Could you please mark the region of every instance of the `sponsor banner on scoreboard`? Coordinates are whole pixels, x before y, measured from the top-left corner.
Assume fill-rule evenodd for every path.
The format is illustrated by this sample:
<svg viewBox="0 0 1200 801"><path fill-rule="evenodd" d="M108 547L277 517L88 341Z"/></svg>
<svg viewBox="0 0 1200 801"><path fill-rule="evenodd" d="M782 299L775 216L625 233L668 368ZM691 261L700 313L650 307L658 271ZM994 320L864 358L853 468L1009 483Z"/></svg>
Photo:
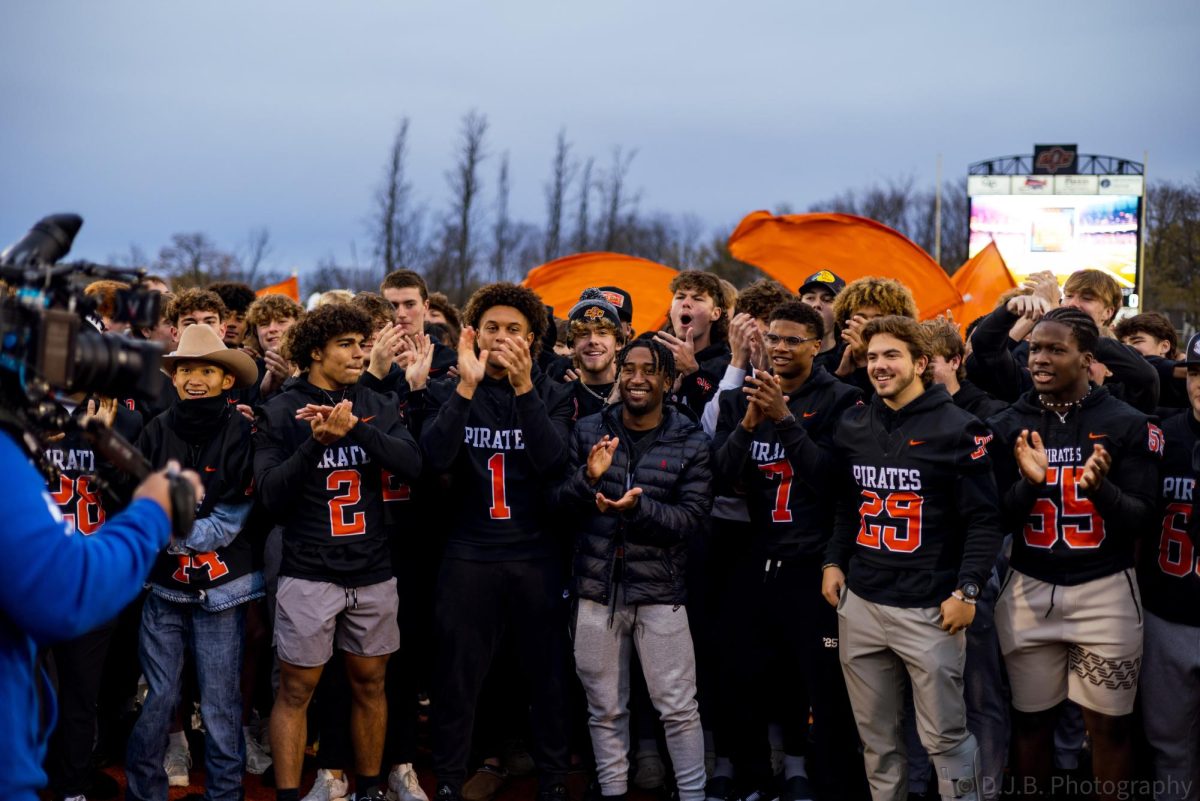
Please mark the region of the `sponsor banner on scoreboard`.
<svg viewBox="0 0 1200 801"><path fill-rule="evenodd" d="M1036 175L1029 175L1025 176L1012 176L1012 194L1019 195L1053 195L1054 178L1050 176Z"/></svg>
<svg viewBox="0 0 1200 801"><path fill-rule="evenodd" d="M1098 187L1098 177L1093 175L1057 175L1053 177L1054 185L1054 193L1062 195L1077 195L1096 194Z"/></svg>
<svg viewBox="0 0 1200 801"><path fill-rule="evenodd" d="M1011 194L1011 176L1005 175L969 175L967 191L969 196L980 195L1004 195Z"/></svg>
<svg viewBox="0 0 1200 801"><path fill-rule="evenodd" d="M1144 192L1144 177L1140 175L1108 175L1106 176L1098 176L1098 193L1104 195L1127 195L1142 196Z"/></svg>

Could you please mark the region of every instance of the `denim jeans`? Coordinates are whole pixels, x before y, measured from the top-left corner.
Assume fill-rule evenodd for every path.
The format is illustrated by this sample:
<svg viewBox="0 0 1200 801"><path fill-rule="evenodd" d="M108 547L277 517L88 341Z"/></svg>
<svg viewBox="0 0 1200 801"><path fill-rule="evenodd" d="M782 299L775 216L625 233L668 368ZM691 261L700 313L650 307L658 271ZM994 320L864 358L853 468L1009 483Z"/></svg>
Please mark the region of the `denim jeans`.
<svg viewBox="0 0 1200 801"><path fill-rule="evenodd" d="M139 656L148 687L147 698L129 739L126 760L128 787L127 798L139 801L166 801L169 783L162 763L168 744L168 732L181 696L181 677L186 649L194 654L206 740L205 754L206 794L207 801L239 801L243 796L242 783L245 759L245 746L242 732L240 678L244 644L245 605L240 605L218 613L204 611L198 604L184 604L167 601L151 592L146 596L139 636Z"/></svg>

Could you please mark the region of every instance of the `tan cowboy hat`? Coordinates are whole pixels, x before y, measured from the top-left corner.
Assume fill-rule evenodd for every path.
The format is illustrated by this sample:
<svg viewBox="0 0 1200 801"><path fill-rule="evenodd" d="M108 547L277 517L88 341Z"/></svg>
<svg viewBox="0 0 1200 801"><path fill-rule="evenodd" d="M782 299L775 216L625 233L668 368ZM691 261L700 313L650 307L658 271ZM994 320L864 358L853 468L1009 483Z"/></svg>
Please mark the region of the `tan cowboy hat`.
<svg viewBox="0 0 1200 801"><path fill-rule="evenodd" d="M252 385L258 380L258 369L253 359L245 353L237 349L227 348L222 339L212 327L202 324L193 324L183 329L176 350L162 357L162 369L170 375L178 361L201 361L216 364L235 377L234 387L244 387Z"/></svg>

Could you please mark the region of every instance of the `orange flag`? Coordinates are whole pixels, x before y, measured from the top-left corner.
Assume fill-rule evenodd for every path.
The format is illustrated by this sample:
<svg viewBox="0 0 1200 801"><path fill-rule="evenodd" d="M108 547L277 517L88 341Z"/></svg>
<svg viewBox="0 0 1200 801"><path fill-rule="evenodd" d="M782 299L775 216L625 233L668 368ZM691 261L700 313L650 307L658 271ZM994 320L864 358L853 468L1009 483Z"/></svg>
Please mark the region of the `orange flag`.
<svg viewBox="0 0 1200 801"><path fill-rule="evenodd" d="M297 275L294 274L286 280L258 289L256 295L260 297L265 295L274 294L280 294L289 297L295 301L300 303L300 293L298 279Z"/></svg>
<svg viewBox="0 0 1200 801"><path fill-rule="evenodd" d="M617 286L629 293L633 301L632 325L637 332L657 330L665 323L672 297L668 286L677 273L675 269L649 260L608 252L590 252L566 256L533 268L526 276L523 285L537 292L546 304L552 306L556 317L565 318L583 290L590 287Z"/></svg>
<svg viewBox="0 0 1200 801"><path fill-rule="evenodd" d="M954 312L955 322L964 327L975 319L992 311L999 296L1017 286L996 244L993 240L983 249L956 271L951 280L962 296L962 303Z"/></svg>
<svg viewBox="0 0 1200 801"><path fill-rule="evenodd" d="M759 267L763 272L796 291L807 277L823 269L829 269L848 282L867 276L889 277L898 280L909 288L917 303L920 320L929 319L960 304L962 298L944 271L925 251L897 231L870 219L839 213L815 213L777 216L765 211L756 211L746 216L730 237L730 251L735 258Z"/></svg>

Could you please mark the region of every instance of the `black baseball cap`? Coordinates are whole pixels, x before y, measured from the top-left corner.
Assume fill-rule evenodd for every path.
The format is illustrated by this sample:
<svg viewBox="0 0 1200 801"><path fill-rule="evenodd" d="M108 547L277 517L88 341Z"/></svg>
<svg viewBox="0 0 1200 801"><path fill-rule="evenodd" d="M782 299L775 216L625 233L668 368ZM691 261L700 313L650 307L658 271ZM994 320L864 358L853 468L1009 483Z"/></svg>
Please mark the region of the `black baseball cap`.
<svg viewBox="0 0 1200 801"><path fill-rule="evenodd" d="M798 290L798 294L802 295L807 291L814 289L822 289L831 292L835 297L845 288L846 282L830 270L823 269L807 277Z"/></svg>
<svg viewBox="0 0 1200 801"><path fill-rule="evenodd" d="M1184 362L1187 366L1200 366L1200 333L1192 335L1189 339L1186 346Z"/></svg>
<svg viewBox="0 0 1200 801"><path fill-rule="evenodd" d="M603 294L606 301L616 308L619 318L621 322L631 324L632 322L632 297L627 291L615 286L604 286L598 288Z"/></svg>

